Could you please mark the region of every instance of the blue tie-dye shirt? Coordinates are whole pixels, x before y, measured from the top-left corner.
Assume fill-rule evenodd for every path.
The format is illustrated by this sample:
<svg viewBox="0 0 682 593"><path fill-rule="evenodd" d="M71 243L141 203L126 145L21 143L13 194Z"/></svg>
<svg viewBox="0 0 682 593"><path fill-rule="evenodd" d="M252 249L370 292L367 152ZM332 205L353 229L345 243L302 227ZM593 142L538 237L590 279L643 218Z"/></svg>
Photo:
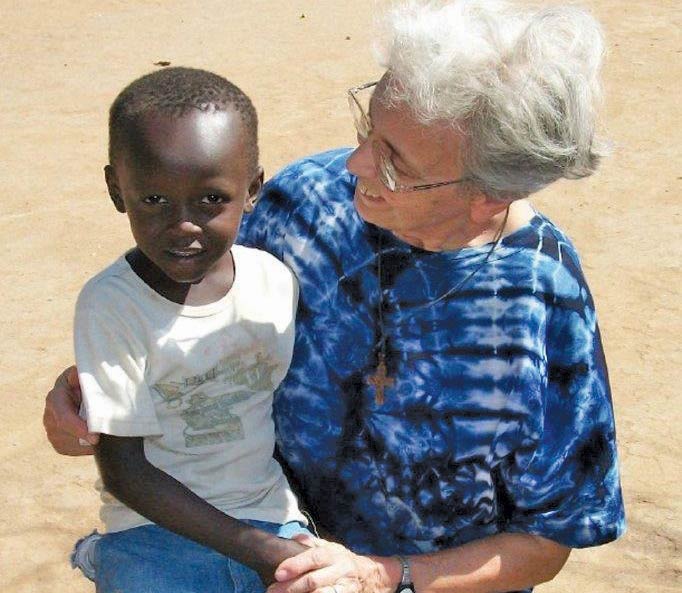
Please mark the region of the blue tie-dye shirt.
<svg viewBox="0 0 682 593"><path fill-rule="evenodd" d="M503 531L541 535L571 547L591 546L615 539L625 527L617 463L613 412L606 368L593 302L571 240L539 213L525 227L504 238L483 267L490 246L435 253L415 248L361 219L353 206L354 179L344 166L349 150L335 150L300 160L276 175L266 186L255 212L244 219L240 242L270 251L293 269L301 284L296 343L291 368L275 399L275 415L281 457L304 504L319 525L357 552L378 554L417 553L448 548ZM383 301L388 373L395 381L380 406L368 379L375 371L379 335L377 311ZM382 250L383 300L377 275L377 250ZM474 275L449 297L432 303L476 271Z"/></svg>

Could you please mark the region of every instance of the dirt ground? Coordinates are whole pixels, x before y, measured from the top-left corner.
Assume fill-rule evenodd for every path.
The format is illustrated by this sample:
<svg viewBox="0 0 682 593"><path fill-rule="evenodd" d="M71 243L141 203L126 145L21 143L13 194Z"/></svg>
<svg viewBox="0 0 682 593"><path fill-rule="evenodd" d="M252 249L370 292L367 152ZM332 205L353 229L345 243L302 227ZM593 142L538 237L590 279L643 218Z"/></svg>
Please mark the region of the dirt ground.
<svg viewBox="0 0 682 593"><path fill-rule="evenodd" d="M66 565L72 542L95 525L98 501L92 487L96 469L91 459L60 458L47 444L41 426L42 401L57 372L73 360L70 329L75 297L82 283L131 244L126 221L108 202L102 173L106 148L106 116L109 103L124 85L162 61L207 68L233 79L252 96L261 116L262 161L270 174L295 157L334 146L351 144L354 136L344 94L346 88L378 75L371 55L371 3L364 0L307 0L153 1L77 0L70 2L1 0L0 187L3 209L0 215L0 276L8 279L6 307L1 311L3 412L0 436L0 590L6 593L42 591L84 593L95 589ZM681 315L680 166L681 13L678 0L594 0L587 3L604 23L608 38L606 127L615 151L596 176L579 182L559 183L537 196L535 203L571 235L579 247L598 307L612 379L629 530L619 542L597 549L574 552L566 568L554 582L538 587L540 592L630 593L682 591L680 496L682 419L679 391Z"/></svg>

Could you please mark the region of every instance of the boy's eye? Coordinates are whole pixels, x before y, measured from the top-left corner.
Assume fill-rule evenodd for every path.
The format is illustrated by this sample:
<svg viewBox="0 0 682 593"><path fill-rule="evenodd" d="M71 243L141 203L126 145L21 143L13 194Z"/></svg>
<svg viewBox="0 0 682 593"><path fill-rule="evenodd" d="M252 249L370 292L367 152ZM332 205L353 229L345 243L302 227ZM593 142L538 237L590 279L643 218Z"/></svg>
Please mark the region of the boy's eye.
<svg viewBox="0 0 682 593"><path fill-rule="evenodd" d="M167 198L163 196L159 195L151 195L144 198L143 201L144 202L148 204L164 204L168 202Z"/></svg>
<svg viewBox="0 0 682 593"><path fill-rule="evenodd" d="M228 200L223 196L215 194L209 194L202 197L201 203L206 204L210 204L212 205L225 203Z"/></svg>

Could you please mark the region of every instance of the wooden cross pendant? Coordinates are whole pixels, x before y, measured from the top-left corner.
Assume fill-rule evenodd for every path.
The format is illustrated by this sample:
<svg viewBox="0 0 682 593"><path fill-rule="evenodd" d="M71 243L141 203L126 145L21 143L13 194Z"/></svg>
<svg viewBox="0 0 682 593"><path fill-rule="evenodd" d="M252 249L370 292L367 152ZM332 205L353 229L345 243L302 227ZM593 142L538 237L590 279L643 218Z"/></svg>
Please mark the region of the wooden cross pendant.
<svg viewBox="0 0 682 593"><path fill-rule="evenodd" d="M395 380L387 375L387 369L383 353L379 353L379 359L375 374L370 376L367 380L367 382L375 387L375 403L381 406L384 402L384 391L386 387L391 387L395 384Z"/></svg>

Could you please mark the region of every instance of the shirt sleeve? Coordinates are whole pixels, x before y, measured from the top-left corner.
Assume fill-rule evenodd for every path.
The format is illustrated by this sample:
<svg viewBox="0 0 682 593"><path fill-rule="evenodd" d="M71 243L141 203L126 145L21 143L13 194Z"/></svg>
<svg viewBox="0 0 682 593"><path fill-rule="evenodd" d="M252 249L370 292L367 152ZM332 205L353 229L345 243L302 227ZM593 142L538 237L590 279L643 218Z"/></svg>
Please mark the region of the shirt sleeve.
<svg viewBox="0 0 682 593"><path fill-rule="evenodd" d="M163 434L161 429L150 393L145 382L145 357L141 342L122 315L117 314L116 304L110 299L94 299L93 293L84 291L80 296L76 308L74 327L74 343L76 360L83 399L81 414L86 418L89 431L119 436L150 436Z"/></svg>
<svg viewBox="0 0 682 593"><path fill-rule="evenodd" d="M237 242L242 245L263 249L281 260L288 256L294 256L304 238L317 235L319 228L317 222L323 208L329 214L334 214L334 209L339 205L345 208L355 182L345 165L352 149L341 148L306 157L292 163L274 175L264 186L253 212L244 216ZM287 244L294 237L293 244Z"/></svg>
<svg viewBox="0 0 682 593"><path fill-rule="evenodd" d="M540 371L543 387L536 434L526 440L527 445L501 465L499 472L502 504L506 506L504 531L539 535L571 547L584 547L603 544L619 537L626 529L617 458L615 426L607 370L593 304L585 288L582 303L578 300L550 309L547 325L547 366Z"/></svg>

